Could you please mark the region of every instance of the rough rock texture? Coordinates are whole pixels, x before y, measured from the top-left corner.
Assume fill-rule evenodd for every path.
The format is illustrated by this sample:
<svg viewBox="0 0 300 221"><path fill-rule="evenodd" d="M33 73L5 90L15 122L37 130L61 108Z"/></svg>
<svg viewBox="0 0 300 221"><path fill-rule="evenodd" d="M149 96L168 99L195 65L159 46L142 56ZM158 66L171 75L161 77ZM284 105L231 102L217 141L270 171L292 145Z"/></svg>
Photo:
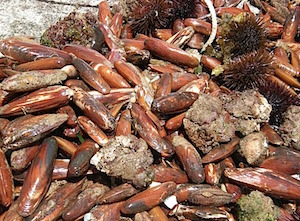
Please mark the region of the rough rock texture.
<svg viewBox="0 0 300 221"><path fill-rule="evenodd" d="M283 117L283 122L279 129L279 130L284 141L286 146L292 146L296 149L300 150L300 106L297 106L291 105L284 114Z"/></svg>
<svg viewBox="0 0 300 221"><path fill-rule="evenodd" d="M129 13L130 15L131 9L133 7L135 0L118 0L118 4L114 4L112 10L113 13L119 12L123 14L125 20L126 18L127 20Z"/></svg>
<svg viewBox="0 0 300 221"><path fill-rule="evenodd" d="M260 124L263 122L268 122L269 118L272 108L268 102L258 91L254 90L247 90L243 92L236 91L229 94L224 94L220 95L220 99L223 101L223 105L225 109L231 116L231 118L237 130L245 136L255 131L260 131Z"/></svg>
<svg viewBox="0 0 300 221"><path fill-rule="evenodd" d="M134 185L139 186L146 186L148 180L149 182L147 168L151 165L153 161L153 157L151 152L148 148L147 143L143 139L139 139L133 135L127 136L118 136L112 139L92 157L90 163L96 166L97 169L107 174L107 175L117 177L127 181L131 181Z"/></svg>
<svg viewBox="0 0 300 221"><path fill-rule="evenodd" d="M261 164L267 154L267 148L268 146L267 141L265 135L261 132L254 132L250 134L241 139L239 144L240 148L239 151L241 155L245 157L247 162L251 165L257 166Z"/></svg>
<svg viewBox="0 0 300 221"><path fill-rule="evenodd" d="M228 112L224 109L222 105L222 101L218 98L202 93L200 93L198 99L187 112L183 121L184 127L187 134L189 138L203 153L207 153L214 147L219 146L219 142L228 142L235 134L235 128L233 124L230 119Z"/></svg>
<svg viewBox="0 0 300 221"><path fill-rule="evenodd" d="M69 44L78 44L87 46L91 47L95 39L95 32L93 28L95 26L97 26L97 16L89 11L85 13L82 13L74 11L69 14L69 15L58 22L50 26L43 34L40 40L40 44L47 46L62 49L64 45Z"/></svg>
<svg viewBox="0 0 300 221"><path fill-rule="evenodd" d="M97 15L98 8L97 10L98 5L101 0L33 0L1 0L0 9L0 39L15 35L26 35L33 36L39 38L42 34L50 25L55 23L62 18L66 16L71 12L77 7L82 11L90 10ZM112 5L118 0L108 0L108 4Z"/></svg>

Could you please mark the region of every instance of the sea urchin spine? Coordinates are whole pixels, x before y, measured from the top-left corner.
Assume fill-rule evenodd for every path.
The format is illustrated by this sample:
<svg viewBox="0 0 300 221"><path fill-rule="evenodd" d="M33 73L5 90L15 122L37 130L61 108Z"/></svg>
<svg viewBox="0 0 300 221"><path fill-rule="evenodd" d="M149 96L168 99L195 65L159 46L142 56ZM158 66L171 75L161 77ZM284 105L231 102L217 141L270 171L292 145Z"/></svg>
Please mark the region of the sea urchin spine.
<svg viewBox="0 0 300 221"><path fill-rule="evenodd" d="M166 28L170 28L175 19L179 17L183 18L188 17L193 17L194 11L199 0L177 0L173 1L169 0L139 0L134 2L133 6L130 6L130 12L128 16L129 23L131 26L134 34L140 33L145 34L151 34L156 29Z"/></svg>
<svg viewBox="0 0 300 221"><path fill-rule="evenodd" d="M134 34L139 33L147 34L152 33L155 29L160 28L168 28L175 19L176 11L176 4L174 1L164 0L139 0L141 1L136 1L133 7L129 16L129 22L133 30Z"/></svg>
<svg viewBox="0 0 300 221"><path fill-rule="evenodd" d="M235 57L243 55L264 48L266 40L266 32L260 19L249 13L242 13L230 19L229 23L225 23L223 28L222 35L223 40L226 45L232 44L230 51L231 56Z"/></svg>
<svg viewBox="0 0 300 221"><path fill-rule="evenodd" d="M270 115L270 117L269 124L279 126L282 122L282 115L287 109L290 105L295 105L299 104L299 100L295 94L281 83L277 82L275 77L273 77L272 81L270 78L266 79L264 83L260 85L259 86L259 90L262 95L266 98L271 105L272 107L272 111Z"/></svg>
<svg viewBox="0 0 300 221"><path fill-rule="evenodd" d="M273 74L274 70L271 62L272 60L268 52L264 51L257 51L235 58L224 65L224 72L217 77L217 79L221 84L230 89L235 90L242 91L248 89L252 89L256 88L264 82L266 77Z"/></svg>

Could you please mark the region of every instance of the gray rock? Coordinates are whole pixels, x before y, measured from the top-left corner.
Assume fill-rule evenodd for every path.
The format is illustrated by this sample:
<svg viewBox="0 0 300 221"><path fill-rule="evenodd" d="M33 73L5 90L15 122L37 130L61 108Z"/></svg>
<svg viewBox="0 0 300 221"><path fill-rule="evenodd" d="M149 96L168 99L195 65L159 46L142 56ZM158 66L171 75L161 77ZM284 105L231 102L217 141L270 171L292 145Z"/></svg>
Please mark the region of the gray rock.
<svg viewBox="0 0 300 221"><path fill-rule="evenodd" d="M34 36L37 40L42 34L50 25L55 23L62 18L66 16L75 9L77 8L81 11L85 11L89 10L96 14L98 13L98 5L101 0L74 0L76 1L68 0L13 0L15 1L7 0L1 0L0 9L0 39L16 35ZM111 5L117 0L111 0L107 2Z"/></svg>

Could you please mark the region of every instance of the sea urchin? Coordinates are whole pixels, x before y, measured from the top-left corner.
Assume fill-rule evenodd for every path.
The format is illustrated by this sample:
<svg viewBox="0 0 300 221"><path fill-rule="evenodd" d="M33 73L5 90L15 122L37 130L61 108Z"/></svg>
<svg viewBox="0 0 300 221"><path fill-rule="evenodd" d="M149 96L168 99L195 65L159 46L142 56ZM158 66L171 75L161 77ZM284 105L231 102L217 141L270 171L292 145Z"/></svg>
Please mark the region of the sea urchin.
<svg viewBox="0 0 300 221"><path fill-rule="evenodd" d="M282 122L282 115L287 109L290 105L294 105L299 103L299 99L297 98L296 94L293 94L288 88L276 81L267 79L263 84L259 85L259 91L268 101L271 105L272 107L272 111L270 115L270 117L269 124L279 126Z"/></svg>
<svg viewBox="0 0 300 221"><path fill-rule="evenodd" d="M134 5L131 10L129 17L129 22L131 26L134 33L139 33L148 34L152 32L157 28L162 28L162 27L166 28L170 27L171 22L174 21L176 13L176 4L174 1L164 0L139 0L141 1L136 1Z"/></svg>
<svg viewBox="0 0 300 221"><path fill-rule="evenodd" d="M225 45L231 45L230 52L230 57L236 57L251 52L256 51L264 47L266 40L266 33L264 29L261 21L253 15L249 13L241 13L228 21L223 24L222 29L222 39Z"/></svg>
<svg viewBox="0 0 300 221"><path fill-rule="evenodd" d="M166 28L170 28L174 20L179 17L183 18L187 17L193 17L194 11L196 7L197 0L177 0L173 1L169 0L136 0L130 7L130 12L128 15L128 19L134 34L140 33L145 34L153 33L154 29Z"/></svg>
<svg viewBox="0 0 300 221"><path fill-rule="evenodd" d="M271 61L271 57L269 56L268 52L264 51L257 51L235 58L224 65L224 72L218 76L216 80L221 84L230 89L235 90L242 91L248 89L252 89L256 88L265 81L265 78L273 73L274 69L273 69Z"/></svg>

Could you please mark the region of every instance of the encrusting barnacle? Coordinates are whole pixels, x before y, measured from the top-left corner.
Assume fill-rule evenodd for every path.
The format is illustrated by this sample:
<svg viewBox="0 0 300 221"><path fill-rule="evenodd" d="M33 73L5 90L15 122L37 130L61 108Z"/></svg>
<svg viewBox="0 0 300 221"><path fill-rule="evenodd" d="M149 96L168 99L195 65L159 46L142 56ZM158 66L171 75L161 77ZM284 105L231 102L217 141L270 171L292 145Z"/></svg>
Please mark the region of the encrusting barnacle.
<svg viewBox="0 0 300 221"><path fill-rule="evenodd" d="M117 177L127 181L131 181L138 186L146 186L147 180L147 168L151 165L153 161L153 157L150 150L148 148L147 143L143 139L139 139L133 135L126 136L117 136L111 140L105 145L95 154L91 160L91 164L95 165L97 169L111 176Z"/></svg>
<svg viewBox="0 0 300 221"><path fill-rule="evenodd" d="M268 145L267 140L263 132L254 132L250 134L241 139L239 145L239 151L241 155L245 157L246 161L251 165L257 166L260 165L265 158L267 154L268 149Z"/></svg>

